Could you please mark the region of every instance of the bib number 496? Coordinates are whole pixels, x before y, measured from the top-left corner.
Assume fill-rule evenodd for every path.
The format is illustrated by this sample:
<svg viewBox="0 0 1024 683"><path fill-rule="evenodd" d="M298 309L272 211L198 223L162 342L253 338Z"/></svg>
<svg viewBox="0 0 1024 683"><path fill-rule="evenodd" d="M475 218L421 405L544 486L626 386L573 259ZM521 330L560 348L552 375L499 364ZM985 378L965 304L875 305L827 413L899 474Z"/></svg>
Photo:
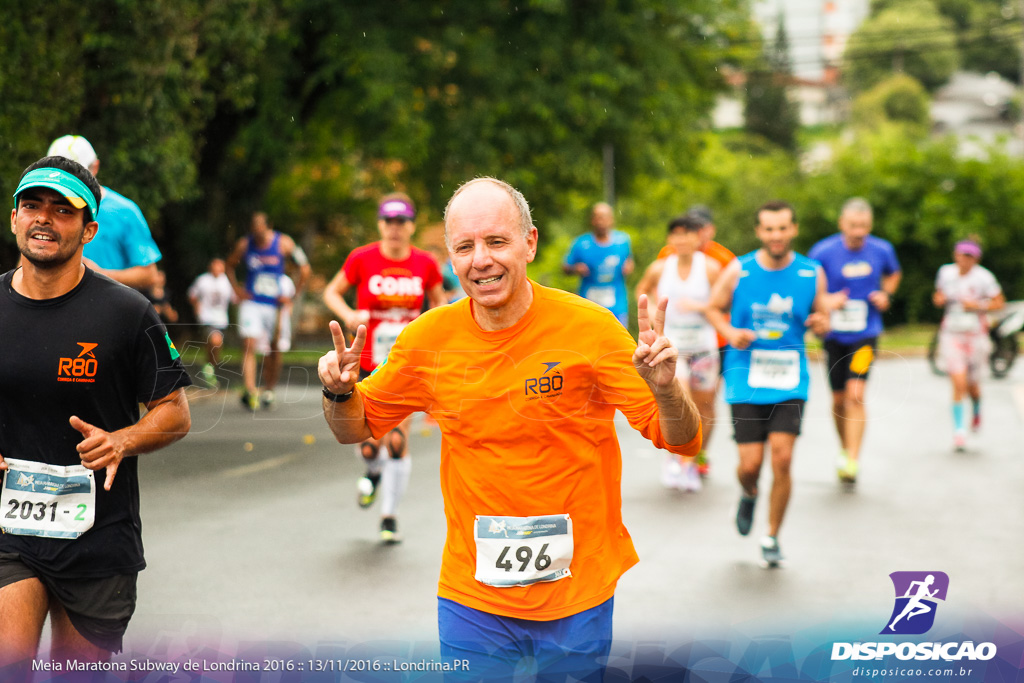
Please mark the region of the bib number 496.
<svg viewBox="0 0 1024 683"><path fill-rule="evenodd" d="M571 575L569 568L573 555L572 521L568 514L531 517L477 516L474 524L476 547L476 581L495 587L524 586L539 582L555 581Z"/></svg>
<svg viewBox="0 0 1024 683"><path fill-rule="evenodd" d="M533 555L533 551L530 546L525 545L515 548L514 554L517 561L521 563L519 571L525 571L530 565ZM550 567L552 561L550 556L546 554L549 544L545 543L539 550L533 566L537 571L542 571ZM511 571L513 567L513 562L506 557L513 548L510 546L505 546L502 550L495 564L496 568L501 569L507 572Z"/></svg>

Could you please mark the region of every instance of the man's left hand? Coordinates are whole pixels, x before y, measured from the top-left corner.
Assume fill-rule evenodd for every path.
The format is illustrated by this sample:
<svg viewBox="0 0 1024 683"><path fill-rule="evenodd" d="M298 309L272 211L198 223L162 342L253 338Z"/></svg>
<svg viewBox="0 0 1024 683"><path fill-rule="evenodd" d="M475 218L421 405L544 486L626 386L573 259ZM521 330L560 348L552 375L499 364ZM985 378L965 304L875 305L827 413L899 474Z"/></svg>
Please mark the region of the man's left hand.
<svg viewBox="0 0 1024 683"><path fill-rule="evenodd" d="M125 454L126 444L123 435L107 432L86 422L75 416L71 416L69 421L71 426L82 434L83 440L77 447L83 466L91 470L98 470L106 468L105 490L109 491L111 487L119 465Z"/></svg>
<svg viewBox="0 0 1024 683"><path fill-rule="evenodd" d="M868 294L868 300L875 308L881 312L885 312L890 308L891 302L890 295L883 290L875 290Z"/></svg>
<svg viewBox="0 0 1024 683"><path fill-rule="evenodd" d="M665 316L668 304L668 298L660 298L652 321L648 312L647 295L641 295L638 302L639 341L633 356L633 364L640 376L654 389L669 387L675 380L678 351L664 334Z"/></svg>

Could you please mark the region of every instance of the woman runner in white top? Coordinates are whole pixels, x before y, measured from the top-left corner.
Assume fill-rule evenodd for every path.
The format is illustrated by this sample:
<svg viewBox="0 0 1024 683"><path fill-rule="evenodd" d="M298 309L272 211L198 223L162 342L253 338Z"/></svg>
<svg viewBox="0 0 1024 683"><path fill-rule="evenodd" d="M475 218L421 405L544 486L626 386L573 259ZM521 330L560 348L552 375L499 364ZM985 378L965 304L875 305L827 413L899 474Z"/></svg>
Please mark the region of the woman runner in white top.
<svg viewBox="0 0 1024 683"><path fill-rule="evenodd" d="M937 273L933 303L945 309L940 328L939 343L940 362L952 381L953 392L954 448L960 452L966 448L966 430L963 400L968 394L971 398L973 411L972 428L976 432L980 427L980 372L991 351L991 344L988 334L987 312L1001 309L1005 304L1005 297L1000 286L991 272L978 264L981 257L981 248L975 240L967 239L957 243L954 249L954 263L943 265Z"/></svg>
<svg viewBox="0 0 1024 683"><path fill-rule="evenodd" d="M721 264L700 252L700 230L705 225L688 214L674 219L669 224L668 242L676 252L666 258L657 260L648 267L637 287L637 297L645 293L654 306L661 297L668 298L669 304L665 316L665 333L678 349L677 374L684 385L688 387L701 415L704 444L709 443L714 421L714 403L719 374L720 362L715 331L705 317L711 287L721 271ZM662 482L666 487L692 491L700 490L701 484L694 458L682 460L670 452L663 467Z"/></svg>

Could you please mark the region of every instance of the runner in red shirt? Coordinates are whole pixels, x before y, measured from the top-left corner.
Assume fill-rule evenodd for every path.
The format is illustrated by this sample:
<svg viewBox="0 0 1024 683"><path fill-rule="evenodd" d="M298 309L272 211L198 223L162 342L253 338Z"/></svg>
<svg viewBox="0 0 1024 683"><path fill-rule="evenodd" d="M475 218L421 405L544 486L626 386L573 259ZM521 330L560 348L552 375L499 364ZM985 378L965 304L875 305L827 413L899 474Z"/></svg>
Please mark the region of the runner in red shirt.
<svg viewBox="0 0 1024 683"><path fill-rule="evenodd" d="M382 240L353 250L340 270L325 289L324 301L352 333L361 325L367 326L367 341L360 359L360 379L369 376L386 358L399 333L422 312L425 297L431 308L446 304L439 265L430 253L412 246L411 241L415 228L415 208L410 198L401 192L384 195L379 205L378 226ZM407 448L408 418L382 439L369 439L360 444L358 451L366 462L367 472L358 482L360 508L369 508L381 491L381 539L388 543L398 542L396 515L397 507L408 483L411 466ZM342 297L352 288L356 288L356 310L352 309Z"/></svg>

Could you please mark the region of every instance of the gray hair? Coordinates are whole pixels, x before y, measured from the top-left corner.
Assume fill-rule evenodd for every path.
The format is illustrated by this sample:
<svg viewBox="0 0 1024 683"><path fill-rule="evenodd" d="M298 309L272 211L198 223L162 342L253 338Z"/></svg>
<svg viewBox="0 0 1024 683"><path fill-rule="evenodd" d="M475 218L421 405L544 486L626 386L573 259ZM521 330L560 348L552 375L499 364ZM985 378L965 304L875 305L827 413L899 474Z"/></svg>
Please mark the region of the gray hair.
<svg viewBox="0 0 1024 683"><path fill-rule="evenodd" d="M854 198L847 199L842 206L840 213L840 217L848 213L867 213L873 217L873 210L869 202L865 199L861 197L852 197Z"/></svg>
<svg viewBox="0 0 1024 683"><path fill-rule="evenodd" d="M523 237L527 238L533 228L532 219L529 206L524 196L507 182L491 177L479 177L470 180L458 187L447 204L443 216L445 228L444 235L446 247L451 248L448 225L449 211L454 201L466 188L477 183L486 182L493 184L506 192L512 200L516 208L519 218L519 228Z"/></svg>

